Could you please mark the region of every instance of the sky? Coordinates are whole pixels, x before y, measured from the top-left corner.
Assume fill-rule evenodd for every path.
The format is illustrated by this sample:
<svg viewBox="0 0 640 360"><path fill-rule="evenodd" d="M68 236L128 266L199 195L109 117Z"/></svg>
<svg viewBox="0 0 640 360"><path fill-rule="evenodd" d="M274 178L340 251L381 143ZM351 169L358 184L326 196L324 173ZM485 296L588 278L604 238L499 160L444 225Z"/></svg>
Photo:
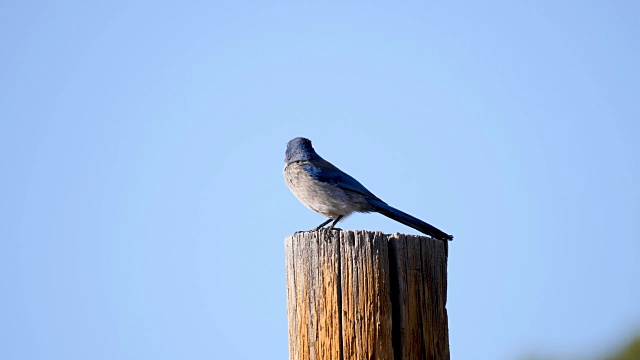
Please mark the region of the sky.
<svg viewBox="0 0 640 360"><path fill-rule="evenodd" d="M300 204L284 184L282 172L286 142L297 135L310 138L319 154L354 177L383 200L456 236L449 249L447 302L452 359L519 359L529 356L595 356L621 344L640 330L640 121L640 5L631 1L446 2L313 1L307 2L117 1L7 1L0 4L0 280L0 359L284 359L288 357L284 247L284 238L296 231L313 228L325 219ZM341 223L342 228L418 233L378 214L355 214Z"/></svg>

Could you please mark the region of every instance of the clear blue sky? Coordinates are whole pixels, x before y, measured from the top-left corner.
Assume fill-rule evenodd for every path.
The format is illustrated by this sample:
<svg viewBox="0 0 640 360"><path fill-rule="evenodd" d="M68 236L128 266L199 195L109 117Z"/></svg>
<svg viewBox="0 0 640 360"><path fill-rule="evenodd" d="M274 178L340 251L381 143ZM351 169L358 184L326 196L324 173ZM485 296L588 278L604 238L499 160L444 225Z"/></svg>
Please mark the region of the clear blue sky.
<svg viewBox="0 0 640 360"><path fill-rule="evenodd" d="M283 238L295 231L314 227L324 219L301 205L283 184L282 171L286 141L296 136L310 137L320 154L355 177L382 199L457 236L450 249L448 302L451 350L454 359L516 359L529 354L594 355L619 344L640 327L640 7L632 1L451 2L447 3L346 1L302 2L229 2L87 1L29 2L8 1L0 4L0 276L0 359L284 359L288 356ZM412 229L374 214L351 216L342 228L414 233Z"/></svg>

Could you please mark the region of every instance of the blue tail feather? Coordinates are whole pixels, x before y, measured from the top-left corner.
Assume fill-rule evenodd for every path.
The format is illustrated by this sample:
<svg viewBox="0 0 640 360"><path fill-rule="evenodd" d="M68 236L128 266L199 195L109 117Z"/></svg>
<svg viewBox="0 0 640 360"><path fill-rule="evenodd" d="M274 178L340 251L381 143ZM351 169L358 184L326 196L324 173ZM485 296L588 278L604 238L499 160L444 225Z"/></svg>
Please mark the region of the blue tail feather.
<svg viewBox="0 0 640 360"><path fill-rule="evenodd" d="M390 206L383 202L373 199L368 199L370 204L373 206L375 211L392 219L417 230L425 234L440 240L452 240L453 236L447 234L433 226L423 221Z"/></svg>

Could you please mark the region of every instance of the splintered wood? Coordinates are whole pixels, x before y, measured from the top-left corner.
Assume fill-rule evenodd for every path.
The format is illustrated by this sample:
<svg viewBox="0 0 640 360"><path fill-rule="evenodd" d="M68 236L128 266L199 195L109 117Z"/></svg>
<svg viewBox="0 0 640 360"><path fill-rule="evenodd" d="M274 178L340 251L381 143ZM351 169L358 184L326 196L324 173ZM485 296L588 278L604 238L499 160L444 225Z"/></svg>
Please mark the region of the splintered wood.
<svg viewBox="0 0 640 360"><path fill-rule="evenodd" d="M447 243L426 237L397 234L389 235L380 232L328 231L296 233L285 240L287 285L287 301L289 332L289 359L295 360L424 359L449 359L448 324L446 305L446 281Z"/></svg>

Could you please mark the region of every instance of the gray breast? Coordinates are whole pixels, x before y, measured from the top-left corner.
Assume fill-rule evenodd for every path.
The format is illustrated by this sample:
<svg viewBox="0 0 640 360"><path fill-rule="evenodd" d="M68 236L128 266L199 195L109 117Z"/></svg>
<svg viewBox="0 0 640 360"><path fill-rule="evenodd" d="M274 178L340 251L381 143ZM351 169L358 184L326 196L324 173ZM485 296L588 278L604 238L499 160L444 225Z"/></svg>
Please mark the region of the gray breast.
<svg viewBox="0 0 640 360"><path fill-rule="evenodd" d="M301 167L299 162L286 165L284 169L285 182L296 197L306 206L310 209L329 218L335 219L339 216L345 217L349 215L353 212L366 212L370 207L364 196L350 191L347 191L335 185L324 183L314 179Z"/></svg>

